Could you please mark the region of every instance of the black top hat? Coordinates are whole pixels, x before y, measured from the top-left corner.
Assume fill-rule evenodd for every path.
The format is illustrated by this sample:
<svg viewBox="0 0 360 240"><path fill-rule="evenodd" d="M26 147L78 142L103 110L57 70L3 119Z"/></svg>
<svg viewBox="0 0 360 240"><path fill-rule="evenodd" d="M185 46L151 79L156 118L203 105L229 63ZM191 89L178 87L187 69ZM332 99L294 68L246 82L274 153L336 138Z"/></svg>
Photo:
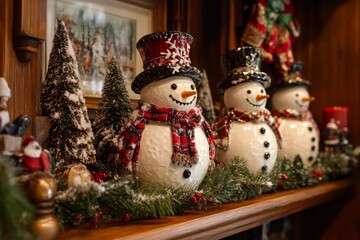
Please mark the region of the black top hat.
<svg viewBox="0 0 360 240"><path fill-rule="evenodd" d="M310 82L307 80L303 79L302 74L304 67L304 63L301 61L295 61L291 63L290 69L287 75L284 80L281 80L275 83L273 87L273 91L275 91L286 87L297 86L303 86L307 88L310 88L311 86Z"/></svg>
<svg viewBox="0 0 360 240"><path fill-rule="evenodd" d="M220 94L223 94L226 89L230 87L238 84L243 82L256 81L260 82L265 88L269 87L271 83L270 77L264 72L260 71L261 60L260 49L255 47L249 46L244 46L228 52L223 55L221 60L222 68L225 78L224 80L218 83L218 87Z"/></svg>
<svg viewBox="0 0 360 240"><path fill-rule="evenodd" d="M191 62L189 57L190 47L193 40L192 36L186 33L174 31L169 31L167 32L158 32L146 35L139 40L136 45L142 59L144 71L136 76L132 83L132 89L135 93L139 93L144 86L154 81L160 80L174 76L183 76L191 78L198 85L202 77L201 76L201 72L196 68L191 66Z"/></svg>

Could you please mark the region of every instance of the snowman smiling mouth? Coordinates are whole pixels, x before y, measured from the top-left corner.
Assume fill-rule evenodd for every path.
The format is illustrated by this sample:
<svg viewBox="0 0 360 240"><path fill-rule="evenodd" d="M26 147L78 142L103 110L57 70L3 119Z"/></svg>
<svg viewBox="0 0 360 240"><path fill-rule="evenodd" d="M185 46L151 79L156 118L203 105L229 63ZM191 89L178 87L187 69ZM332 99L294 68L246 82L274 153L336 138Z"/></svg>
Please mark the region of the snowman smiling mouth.
<svg viewBox="0 0 360 240"><path fill-rule="evenodd" d="M252 103L247 97L246 100L246 101L254 107L260 107L264 104L265 100L263 101L259 104Z"/></svg>
<svg viewBox="0 0 360 240"><path fill-rule="evenodd" d="M300 108L304 108L305 106L305 104L303 104L299 103L296 99L295 102Z"/></svg>
<svg viewBox="0 0 360 240"><path fill-rule="evenodd" d="M172 100L178 104L182 105L186 105L184 106L192 104L195 100L196 98L196 96L192 97L194 98L189 102L182 102L176 99L170 94L169 96Z"/></svg>

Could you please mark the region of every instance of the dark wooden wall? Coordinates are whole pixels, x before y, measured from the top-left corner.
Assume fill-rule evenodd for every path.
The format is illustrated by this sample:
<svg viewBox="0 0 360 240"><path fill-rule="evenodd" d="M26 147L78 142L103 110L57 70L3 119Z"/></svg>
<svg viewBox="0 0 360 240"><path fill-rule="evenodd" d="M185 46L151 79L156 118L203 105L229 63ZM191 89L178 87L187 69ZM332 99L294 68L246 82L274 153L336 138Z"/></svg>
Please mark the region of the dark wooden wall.
<svg viewBox="0 0 360 240"><path fill-rule="evenodd" d="M40 85L44 72L44 41L46 34L46 0L0 0L0 76L6 79L11 90L11 97L8 102L8 109L11 121L21 114L28 114L32 119L32 123L25 135L34 134L37 127L35 117L40 114L39 105L39 99Z"/></svg>
<svg viewBox="0 0 360 240"><path fill-rule="evenodd" d="M360 0L337 0L331 1L319 0L317 1L296 1L296 13L302 24L302 32L300 36L296 41L294 47L295 57L304 61L306 65L304 71L304 75L312 82L313 86L310 93L315 96L316 100L311 105L311 109L317 121L321 122L322 112L322 107L327 106L340 105L349 107L349 128L351 136L351 141L356 145L360 145L360 126L359 122L360 116L360 72L359 68L360 64Z"/></svg>

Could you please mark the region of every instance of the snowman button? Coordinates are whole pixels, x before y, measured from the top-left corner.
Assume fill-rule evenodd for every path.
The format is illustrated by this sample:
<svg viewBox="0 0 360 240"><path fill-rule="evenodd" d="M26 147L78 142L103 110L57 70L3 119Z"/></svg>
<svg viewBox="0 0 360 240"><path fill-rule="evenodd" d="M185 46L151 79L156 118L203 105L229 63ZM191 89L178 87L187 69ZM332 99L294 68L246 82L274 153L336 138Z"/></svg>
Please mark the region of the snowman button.
<svg viewBox="0 0 360 240"><path fill-rule="evenodd" d="M264 142L264 147L268 148L270 145L271 144L267 141Z"/></svg>
<svg viewBox="0 0 360 240"><path fill-rule="evenodd" d="M311 146L311 151L315 151L316 147L317 146L312 145L314 146Z"/></svg>
<svg viewBox="0 0 360 240"><path fill-rule="evenodd" d="M313 142L315 142L316 138L315 140L315 137L312 137L311 140Z"/></svg>
<svg viewBox="0 0 360 240"><path fill-rule="evenodd" d="M184 170L183 175L184 178L186 179L190 177L191 175L191 171L189 169L185 169L187 170Z"/></svg>
<svg viewBox="0 0 360 240"><path fill-rule="evenodd" d="M260 132L261 134L265 134L266 133L266 129L262 127L261 129L260 127Z"/></svg>
<svg viewBox="0 0 360 240"><path fill-rule="evenodd" d="M266 152L264 155L264 157L266 160L269 159L271 155L269 154L271 153Z"/></svg>
<svg viewBox="0 0 360 240"><path fill-rule="evenodd" d="M268 168L269 167L265 165L263 166L262 166L261 170L264 172L266 172Z"/></svg>
<svg viewBox="0 0 360 240"><path fill-rule="evenodd" d="M314 129L312 127L308 127L308 129L310 132Z"/></svg>
<svg viewBox="0 0 360 240"><path fill-rule="evenodd" d="M310 161L314 160L313 159L313 157L311 156L307 159Z"/></svg>

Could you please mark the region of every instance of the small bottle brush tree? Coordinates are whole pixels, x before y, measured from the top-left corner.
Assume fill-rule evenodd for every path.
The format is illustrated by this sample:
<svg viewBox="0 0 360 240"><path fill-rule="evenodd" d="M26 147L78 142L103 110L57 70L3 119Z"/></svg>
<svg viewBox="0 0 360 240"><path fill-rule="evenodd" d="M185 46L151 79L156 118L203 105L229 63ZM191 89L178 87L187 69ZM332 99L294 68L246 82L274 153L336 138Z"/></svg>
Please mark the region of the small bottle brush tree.
<svg viewBox="0 0 360 240"><path fill-rule="evenodd" d="M97 155L98 159L105 160L110 160L117 146L117 136L122 126L128 119L132 111L131 102L128 95L125 84L125 78L123 77L119 62L116 58L112 58L108 66L99 108L95 119L93 123L93 129L95 136L95 147L97 151Z"/></svg>
<svg viewBox="0 0 360 240"><path fill-rule="evenodd" d="M66 166L72 164L81 163L89 165L96 163L95 150L93 145L94 137L89 119L84 97L83 92L80 87L80 80L77 61L64 22L58 19L57 24L57 29L54 37L52 50L50 56L46 78L42 85L41 94L41 105L43 115L49 117L51 125L49 132L48 147L49 151L53 154L57 162L57 167Z"/></svg>
<svg viewBox="0 0 360 240"><path fill-rule="evenodd" d="M203 115L207 121L211 124L216 119L211 92L209 85L209 83L206 72L207 71L203 70L203 78L198 89L198 104L202 107L203 111Z"/></svg>

